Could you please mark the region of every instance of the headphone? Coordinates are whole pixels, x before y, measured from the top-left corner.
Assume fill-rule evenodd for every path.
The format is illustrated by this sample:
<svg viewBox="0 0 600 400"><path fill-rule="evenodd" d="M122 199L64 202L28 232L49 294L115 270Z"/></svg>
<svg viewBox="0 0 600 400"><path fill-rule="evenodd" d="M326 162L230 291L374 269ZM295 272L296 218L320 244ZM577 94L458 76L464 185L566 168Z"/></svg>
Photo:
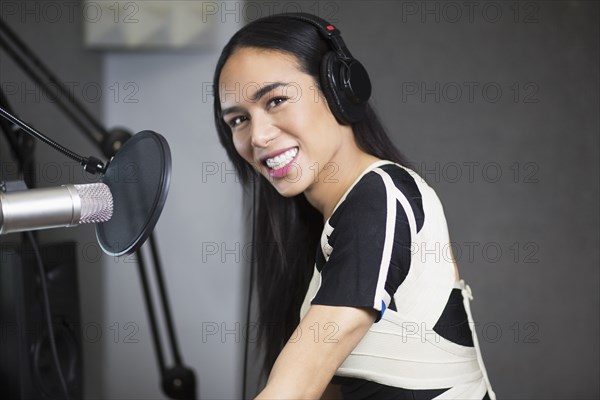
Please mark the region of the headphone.
<svg viewBox="0 0 600 400"><path fill-rule="evenodd" d="M371 94L371 83L367 71L360 62L353 57L347 48L341 36L341 32L333 25L322 19L311 14L303 13L287 13L274 15L273 17L285 17L305 22L315 27L319 33L330 45L332 49L322 57L320 68L320 81L323 93L333 114L341 124L351 124L359 121L364 117L366 106Z"/></svg>

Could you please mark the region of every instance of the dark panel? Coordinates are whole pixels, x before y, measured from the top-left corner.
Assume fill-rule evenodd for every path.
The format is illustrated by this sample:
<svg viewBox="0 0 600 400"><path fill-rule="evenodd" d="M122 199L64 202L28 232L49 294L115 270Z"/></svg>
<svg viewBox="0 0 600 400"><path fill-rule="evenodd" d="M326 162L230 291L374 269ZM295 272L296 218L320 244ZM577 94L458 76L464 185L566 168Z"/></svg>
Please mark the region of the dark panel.
<svg viewBox="0 0 600 400"><path fill-rule="evenodd" d="M39 274L32 247L7 245L0 248L0 398L21 399L58 399L64 397L52 355L49 336L43 312L44 307ZM74 242L41 246L41 250L50 301L52 321L58 355L63 373L72 399L82 398L82 359L79 300L75 246Z"/></svg>

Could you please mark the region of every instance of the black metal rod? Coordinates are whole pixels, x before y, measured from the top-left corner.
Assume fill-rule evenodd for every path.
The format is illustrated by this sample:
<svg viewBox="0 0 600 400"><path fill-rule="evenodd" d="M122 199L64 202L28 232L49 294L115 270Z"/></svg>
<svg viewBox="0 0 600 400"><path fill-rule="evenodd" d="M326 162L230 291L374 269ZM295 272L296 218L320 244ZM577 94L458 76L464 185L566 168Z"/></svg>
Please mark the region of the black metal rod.
<svg viewBox="0 0 600 400"><path fill-rule="evenodd" d="M163 376L165 371L165 365L164 357L159 330L158 331L155 312L146 272L145 264L141 249L136 251L136 255L138 263L138 268L143 290L145 302L151 328L153 341L161 376Z"/></svg>
<svg viewBox="0 0 600 400"><path fill-rule="evenodd" d="M7 42L6 43L0 34L0 45L13 59L19 66L23 70L24 70L31 79L40 86L49 97L51 96L50 88L45 84L27 64L24 59L22 59L18 53L14 51ZM93 133L88 129L86 125L77 118L76 113L69 109L66 103L59 97L56 100L56 104L77 127L80 130L89 138L96 143L99 139L95 137Z"/></svg>
<svg viewBox="0 0 600 400"><path fill-rule="evenodd" d="M4 131L5 135L13 153L18 160L20 165L22 164L21 153L18 143L18 137L12 128L14 127L14 124L10 124L6 119L0 119L0 128ZM7 98L5 97L1 87L0 88L0 108L5 108L10 111L10 108Z"/></svg>
<svg viewBox="0 0 600 400"><path fill-rule="evenodd" d="M18 164L20 171L23 167L24 161L24 157L23 150L19 142L21 135L19 135L15 132L16 126L5 119L0 117L0 127L4 132L6 138L13 154L18 161L17 165ZM0 108L5 108L8 112L12 113L8 100L5 95L1 87L0 88Z"/></svg>
<svg viewBox="0 0 600 400"><path fill-rule="evenodd" d="M102 138L98 138L81 123L76 116L66 105L62 100L63 97L67 99L71 105L75 108L100 135L104 136L108 136L108 132L99 121L78 102L73 95L71 95L66 87L50 70L16 34L12 30L0 17L0 32L3 32L30 61L49 82L55 85L62 94L57 99L57 103L62 110L94 141L99 145L102 143ZM20 56L17 51L10 46L0 35L0 42L15 60L29 75L38 84L45 90L47 95L51 95L51 91L46 84Z"/></svg>
<svg viewBox="0 0 600 400"><path fill-rule="evenodd" d="M16 160L19 173L21 177L25 182L28 188L33 188L37 186L35 180L35 169L33 166L33 156L36 142L33 137L21 135L18 131L21 130L14 124L3 118L0 118L0 128L4 133L11 148L12 153ZM0 108L5 108L9 113L13 113L11 106L1 87L0 88Z"/></svg>
<svg viewBox="0 0 600 400"><path fill-rule="evenodd" d="M167 292L165 287L161 264L160 263L160 258L158 252L158 247L154 238L154 233L151 233L149 240L150 248L153 256L155 273L161 301L165 320L172 350L174 362L177 365L182 365L181 355L180 355L178 343L176 338L174 325L172 321L172 316L169 305Z"/></svg>

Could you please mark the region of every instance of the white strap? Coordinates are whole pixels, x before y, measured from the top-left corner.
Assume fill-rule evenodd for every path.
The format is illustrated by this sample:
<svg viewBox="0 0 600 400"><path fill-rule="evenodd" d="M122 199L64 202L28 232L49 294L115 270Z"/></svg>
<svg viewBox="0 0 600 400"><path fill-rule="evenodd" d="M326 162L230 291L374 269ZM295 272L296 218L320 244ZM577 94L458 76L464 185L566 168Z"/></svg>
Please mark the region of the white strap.
<svg viewBox="0 0 600 400"><path fill-rule="evenodd" d="M379 274L376 289L376 295L374 300L375 304L373 304L374 308L380 310L382 305L377 303L384 299L386 308L391 301L391 297L385 289L385 285L389 270L394 242L396 219L396 197L392 194L396 188L390 176L381 169L377 168L374 171L382 177L385 186L387 203L386 221L384 245L383 252L379 268Z"/></svg>
<svg viewBox="0 0 600 400"><path fill-rule="evenodd" d="M470 307L470 300L474 300L470 286L461 279L459 282L462 293L463 299L463 303L468 317L469 325L472 330L472 336L477 355L477 359L486 384L488 393L491 400L496 400L496 396L491 386L484 363L482 357L474 323Z"/></svg>
<svg viewBox="0 0 600 400"><path fill-rule="evenodd" d="M404 193L395 186L390 176L384 171L378 168L373 171L377 173L382 177L385 184L387 190L392 192L396 198L401 204L407 216L410 228L411 236L411 240L415 240L417 234L416 219L412 207L409 202ZM395 207L393 207L394 213L395 217Z"/></svg>
<svg viewBox="0 0 600 400"><path fill-rule="evenodd" d="M333 228L329 223L329 220L327 220L324 227L321 237L321 250L324 257L327 262L333 250L333 248L329 245L328 241L334 229Z"/></svg>

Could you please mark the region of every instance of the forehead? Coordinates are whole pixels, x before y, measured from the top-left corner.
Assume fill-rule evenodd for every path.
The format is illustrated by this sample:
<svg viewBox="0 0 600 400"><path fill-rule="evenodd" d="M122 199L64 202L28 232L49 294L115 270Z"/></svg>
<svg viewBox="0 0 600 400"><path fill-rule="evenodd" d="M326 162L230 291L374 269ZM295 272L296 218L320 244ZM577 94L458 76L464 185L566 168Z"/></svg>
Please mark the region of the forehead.
<svg viewBox="0 0 600 400"><path fill-rule="evenodd" d="M221 72L219 82L219 92L221 103L232 103L239 96L232 96L228 94L241 93L249 95L243 97L249 97L260 88L274 82L299 82L311 77L300 71L298 62L295 56L280 51L251 48L242 48L235 51L226 62Z"/></svg>

